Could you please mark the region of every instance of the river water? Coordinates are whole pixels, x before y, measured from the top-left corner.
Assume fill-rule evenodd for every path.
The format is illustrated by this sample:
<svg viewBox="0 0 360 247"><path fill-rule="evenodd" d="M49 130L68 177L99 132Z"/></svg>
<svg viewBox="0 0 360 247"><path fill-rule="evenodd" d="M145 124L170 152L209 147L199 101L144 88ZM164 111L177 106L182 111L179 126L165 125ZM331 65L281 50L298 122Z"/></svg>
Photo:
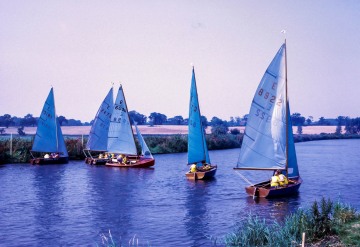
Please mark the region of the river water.
<svg viewBox="0 0 360 247"><path fill-rule="evenodd" d="M239 177L233 169L238 157L239 149L235 149L210 152L212 163L219 165L216 178L210 181L189 181L185 179L187 153L176 154L156 155L156 164L154 169L127 169L89 166L79 161L73 161L65 165L33 166L26 164L9 164L0 167L0 246L95 246L101 243L100 234L110 231L114 240L128 246L130 239L136 238L140 246L211 246L209 236L220 239L233 230L236 223L247 217L250 213L259 215L269 220L275 219L280 220L287 214L300 207L308 208L314 200L320 201L322 197L329 198L335 201L339 200L360 209L360 191L358 170L360 163L359 140L330 140L295 144L297 152L300 173L304 181L299 194L290 198L271 200L254 200L246 195L244 191L245 182Z"/></svg>

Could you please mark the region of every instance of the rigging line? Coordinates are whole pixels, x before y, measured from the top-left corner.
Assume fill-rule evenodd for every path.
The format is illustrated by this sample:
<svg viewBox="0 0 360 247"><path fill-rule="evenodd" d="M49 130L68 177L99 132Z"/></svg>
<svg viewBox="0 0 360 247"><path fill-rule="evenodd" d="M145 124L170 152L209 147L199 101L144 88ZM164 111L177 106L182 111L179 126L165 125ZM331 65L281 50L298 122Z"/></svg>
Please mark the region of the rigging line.
<svg viewBox="0 0 360 247"><path fill-rule="evenodd" d="M239 172L237 171L234 172L240 177L251 186L253 186L253 183L252 183L243 175Z"/></svg>

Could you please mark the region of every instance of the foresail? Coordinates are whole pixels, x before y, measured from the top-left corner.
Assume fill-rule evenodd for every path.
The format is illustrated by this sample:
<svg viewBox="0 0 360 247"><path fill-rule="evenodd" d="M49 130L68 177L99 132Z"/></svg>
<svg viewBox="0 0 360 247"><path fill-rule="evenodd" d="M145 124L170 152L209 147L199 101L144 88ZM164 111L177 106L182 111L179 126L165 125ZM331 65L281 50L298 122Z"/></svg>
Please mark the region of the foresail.
<svg viewBox="0 0 360 247"><path fill-rule="evenodd" d="M136 123L134 123L134 127L135 126L138 139L139 142L141 146L141 153L144 157L149 158L153 158L153 157L143 137L141 134L140 130L138 128Z"/></svg>
<svg viewBox="0 0 360 247"><path fill-rule="evenodd" d="M55 110L55 106L53 89L52 87L44 104L42 111L38 120L38 124L34 142L32 147L32 151L43 152L58 152L57 133L58 131L57 126L57 122Z"/></svg>
<svg viewBox="0 0 360 247"><path fill-rule="evenodd" d="M297 177L299 176L299 172L298 168L297 159L294 141L293 134L291 116L290 112L290 108L288 105L288 134L289 138L288 143L288 176L291 177Z"/></svg>
<svg viewBox="0 0 360 247"><path fill-rule="evenodd" d="M131 154L136 155L137 151L133 135L133 133L128 114L128 111L123 91L122 86L120 86L114 105L111 119L109 128L108 139L108 152L117 153L127 154Z"/></svg>
<svg viewBox="0 0 360 247"><path fill-rule="evenodd" d="M204 133L201 121L201 117L197 92L195 75L194 68L192 74L192 78L190 94L189 116L188 125L188 164L200 162L206 160L205 152L205 148L204 144L206 144L204 140Z"/></svg>
<svg viewBox="0 0 360 247"><path fill-rule="evenodd" d="M57 139L58 145L57 143L58 150L57 148L57 153L59 153L61 157L68 157L68 154L66 146L62 132L59 122L56 116L57 133Z"/></svg>
<svg viewBox="0 0 360 247"><path fill-rule="evenodd" d="M113 88L111 88L100 106L96 115L89 134L89 138L85 149L91 150L102 151L106 151L107 149L108 135L111 117L114 105L113 100Z"/></svg>
<svg viewBox="0 0 360 247"><path fill-rule="evenodd" d="M286 162L286 118L285 89L285 43L279 50L266 71L255 93L251 106L239 157L237 167L242 168L246 167L261 168L285 168Z"/></svg>

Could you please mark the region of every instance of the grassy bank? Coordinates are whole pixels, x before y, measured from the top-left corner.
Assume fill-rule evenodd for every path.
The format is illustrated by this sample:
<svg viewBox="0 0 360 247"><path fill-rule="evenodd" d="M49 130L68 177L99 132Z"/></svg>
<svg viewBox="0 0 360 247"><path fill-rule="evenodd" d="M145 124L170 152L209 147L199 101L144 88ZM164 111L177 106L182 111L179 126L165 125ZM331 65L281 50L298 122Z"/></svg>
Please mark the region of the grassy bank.
<svg viewBox="0 0 360 247"><path fill-rule="evenodd" d="M12 141L10 141L10 135L0 136L0 164L9 163L29 162L31 157L30 152L33 140L33 135L22 136L14 135ZM148 135L144 136L145 141L149 147L150 151L154 154L176 153L183 152L187 152L187 135L178 134L176 135ZM243 134L235 135L230 134L222 135L207 134L206 136L206 140L209 150L216 150L234 148L239 148L241 145ZM69 158L73 160L80 160L85 158L82 151L87 141L87 136L81 135L65 135L65 141L69 155ZM294 135L295 142L300 142L320 140L339 139L349 139L360 138L360 135L352 135L340 134L342 135L320 133L322 134L318 134Z"/></svg>
<svg viewBox="0 0 360 247"><path fill-rule="evenodd" d="M299 209L294 213L287 216L283 222L274 222L270 223L265 220L253 215L249 215L247 219L239 223L234 232L228 234L222 241L227 246L299 246L302 242L303 233L305 233L305 238L306 246L360 246L360 216L355 209L350 206L338 202L334 203L323 198L320 203L315 201L309 209Z"/></svg>

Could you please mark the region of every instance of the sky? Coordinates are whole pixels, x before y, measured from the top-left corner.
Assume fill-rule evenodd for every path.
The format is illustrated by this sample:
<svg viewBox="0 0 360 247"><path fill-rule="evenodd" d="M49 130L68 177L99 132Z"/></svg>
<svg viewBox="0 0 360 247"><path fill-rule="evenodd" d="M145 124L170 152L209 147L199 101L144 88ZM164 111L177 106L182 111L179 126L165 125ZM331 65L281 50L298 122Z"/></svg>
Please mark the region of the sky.
<svg viewBox="0 0 360 247"><path fill-rule="evenodd" d="M57 115L89 122L93 119L100 105L113 83L115 91L122 83L129 111L134 110L147 116L152 112L164 113L168 118L180 115L187 119L189 102L192 64L195 69L201 112L210 120L214 115L227 121L231 117L243 116L248 113L256 89L267 67L286 38L288 59L288 78L289 96L292 113L297 112L306 118L311 116L316 120L321 117L332 118L339 116L360 117L358 98L360 87L360 1L354 0L301 0L296 1L280 0L265 1L223 0L113 0L41 1L0 0L0 115L6 114L22 117L29 113L38 118L51 87L54 88ZM286 29L286 35L280 32Z"/></svg>

